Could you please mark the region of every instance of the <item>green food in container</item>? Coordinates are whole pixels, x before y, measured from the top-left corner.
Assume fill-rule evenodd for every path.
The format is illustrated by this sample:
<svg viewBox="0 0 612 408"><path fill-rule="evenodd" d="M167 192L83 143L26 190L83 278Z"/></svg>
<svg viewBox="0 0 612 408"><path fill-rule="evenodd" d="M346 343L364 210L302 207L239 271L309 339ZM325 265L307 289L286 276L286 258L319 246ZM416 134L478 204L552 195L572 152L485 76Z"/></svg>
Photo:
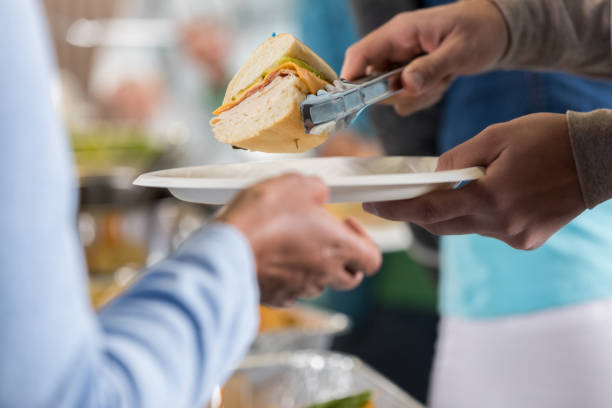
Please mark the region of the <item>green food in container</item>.
<svg viewBox="0 0 612 408"><path fill-rule="evenodd" d="M372 395L371 391L366 391L352 396L351 396L322 403L311 405L305 408L364 408L371 400Z"/></svg>

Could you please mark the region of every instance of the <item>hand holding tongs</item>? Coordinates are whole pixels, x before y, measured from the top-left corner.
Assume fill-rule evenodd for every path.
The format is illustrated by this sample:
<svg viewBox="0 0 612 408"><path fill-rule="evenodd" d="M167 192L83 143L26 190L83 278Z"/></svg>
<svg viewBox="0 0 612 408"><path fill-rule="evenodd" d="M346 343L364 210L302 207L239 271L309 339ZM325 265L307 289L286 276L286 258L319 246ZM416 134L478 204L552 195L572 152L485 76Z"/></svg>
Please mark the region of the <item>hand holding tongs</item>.
<svg viewBox="0 0 612 408"><path fill-rule="evenodd" d="M348 126L364 108L388 98L402 90L400 78L401 72L406 66L402 66L384 73L371 75L352 82L342 79L334 81L334 85L328 85L325 90L319 90L316 95L308 95L301 105L301 113L306 133L319 133L325 130L336 131Z"/></svg>

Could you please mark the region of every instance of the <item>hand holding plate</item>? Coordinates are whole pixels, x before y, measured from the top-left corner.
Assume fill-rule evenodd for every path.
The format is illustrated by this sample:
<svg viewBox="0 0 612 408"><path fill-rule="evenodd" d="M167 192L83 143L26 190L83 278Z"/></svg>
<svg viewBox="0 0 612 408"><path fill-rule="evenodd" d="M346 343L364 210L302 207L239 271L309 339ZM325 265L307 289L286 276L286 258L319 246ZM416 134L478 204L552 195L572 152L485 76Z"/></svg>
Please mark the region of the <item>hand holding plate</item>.
<svg viewBox="0 0 612 408"><path fill-rule="evenodd" d="M381 253L358 222L349 218L341 223L323 208L328 196L327 187L317 178L290 174L260 183L242 192L224 211L219 220L231 224L243 232L251 244L256 261L262 303L285 306L290 305L297 297L311 297L317 295L326 287L347 290L356 287L365 276L373 274L381 264Z"/></svg>
<svg viewBox="0 0 612 408"><path fill-rule="evenodd" d="M433 233L441 235L453 235L475 233L499 239L518 249L537 249L556 232L585 210L586 206L583 200L569 138L566 117L561 114L533 114L487 128L483 132L440 157L438 170L447 170L471 166L487 166L486 176L458 190L436 191L414 199L390 202L364 204L365 210L385 218L412 222L420 225Z"/></svg>

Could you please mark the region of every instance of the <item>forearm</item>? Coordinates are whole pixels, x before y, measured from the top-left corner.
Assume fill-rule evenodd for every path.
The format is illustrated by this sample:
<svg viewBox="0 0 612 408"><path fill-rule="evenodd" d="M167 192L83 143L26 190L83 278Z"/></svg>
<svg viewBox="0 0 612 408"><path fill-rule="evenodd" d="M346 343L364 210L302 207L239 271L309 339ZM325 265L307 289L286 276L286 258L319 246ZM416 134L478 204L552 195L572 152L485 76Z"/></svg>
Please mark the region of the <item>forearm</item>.
<svg viewBox="0 0 612 408"><path fill-rule="evenodd" d="M603 109L587 113L580 113L569 111L567 115L568 119L568 128L576 167L585 203L588 208L592 208L604 201L612 199L612 110Z"/></svg>
<svg viewBox="0 0 612 408"><path fill-rule="evenodd" d="M531 69L560 70L583 75L607 78L612 78L612 52L610 22L610 0L540 0L536 1L514 0L489 0L496 4L502 12L508 26L510 42L503 59L498 64L499 68L527 68ZM612 114L612 110L600 110L588 113L568 112L568 126L576 166L585 203L589 209L612 197Z"/></svg>
<svg viewBox="0 0 612 408"><path fill-rule="evenodd" d="M63 270L18 270L18 276L3 275L0 305L7 317L3 323L2 348L0 353L3 363L0 372L0 405L14 406L159 407L185 407L202 406L211 394L213 387L224 382L246 352L257 331L258 321L258 293L251 251L246 240L233 228L218 225L205 228L194 235L173 255L152 268L123 295L104 308L96 319L84 301L83 281L74 279L77 264L67 261L76 259L76 240L60 246L66 234L56 228L58 244L47 244L60 253L58 262L49 266L71 267Z"/></svg>
<svg viewBox="0 0 612 408"><path fill-rule="evenodd" d="M610 25L610 0L537 0L533 1L517 0L490 0L498 6L505 18L509 32L509 40L508 49L497 67L508 69L520 68L564 71L582 75L605 78L612 78L612 55Z"/></svg>

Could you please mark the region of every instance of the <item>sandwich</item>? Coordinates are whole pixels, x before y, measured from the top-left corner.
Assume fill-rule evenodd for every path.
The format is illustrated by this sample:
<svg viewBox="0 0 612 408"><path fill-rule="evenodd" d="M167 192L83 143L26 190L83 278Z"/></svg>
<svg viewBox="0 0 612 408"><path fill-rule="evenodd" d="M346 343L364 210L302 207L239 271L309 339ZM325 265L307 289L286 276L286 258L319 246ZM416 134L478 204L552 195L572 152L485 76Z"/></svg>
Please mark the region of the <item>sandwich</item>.
<svg viewBox="0 0 612 408"><path fill-rule="evenodd" d="M308 94L314 94L337 79L337 75L319 56L293 36L289 34L281 34L269 38L254 51L228 85L222 105L212 113L216 115L210 122L216 139L238 148L273 153L295 153L307 151L321 144L327 139L328 133L314 134L306 134L301 116L300 105Z"/></svg>

